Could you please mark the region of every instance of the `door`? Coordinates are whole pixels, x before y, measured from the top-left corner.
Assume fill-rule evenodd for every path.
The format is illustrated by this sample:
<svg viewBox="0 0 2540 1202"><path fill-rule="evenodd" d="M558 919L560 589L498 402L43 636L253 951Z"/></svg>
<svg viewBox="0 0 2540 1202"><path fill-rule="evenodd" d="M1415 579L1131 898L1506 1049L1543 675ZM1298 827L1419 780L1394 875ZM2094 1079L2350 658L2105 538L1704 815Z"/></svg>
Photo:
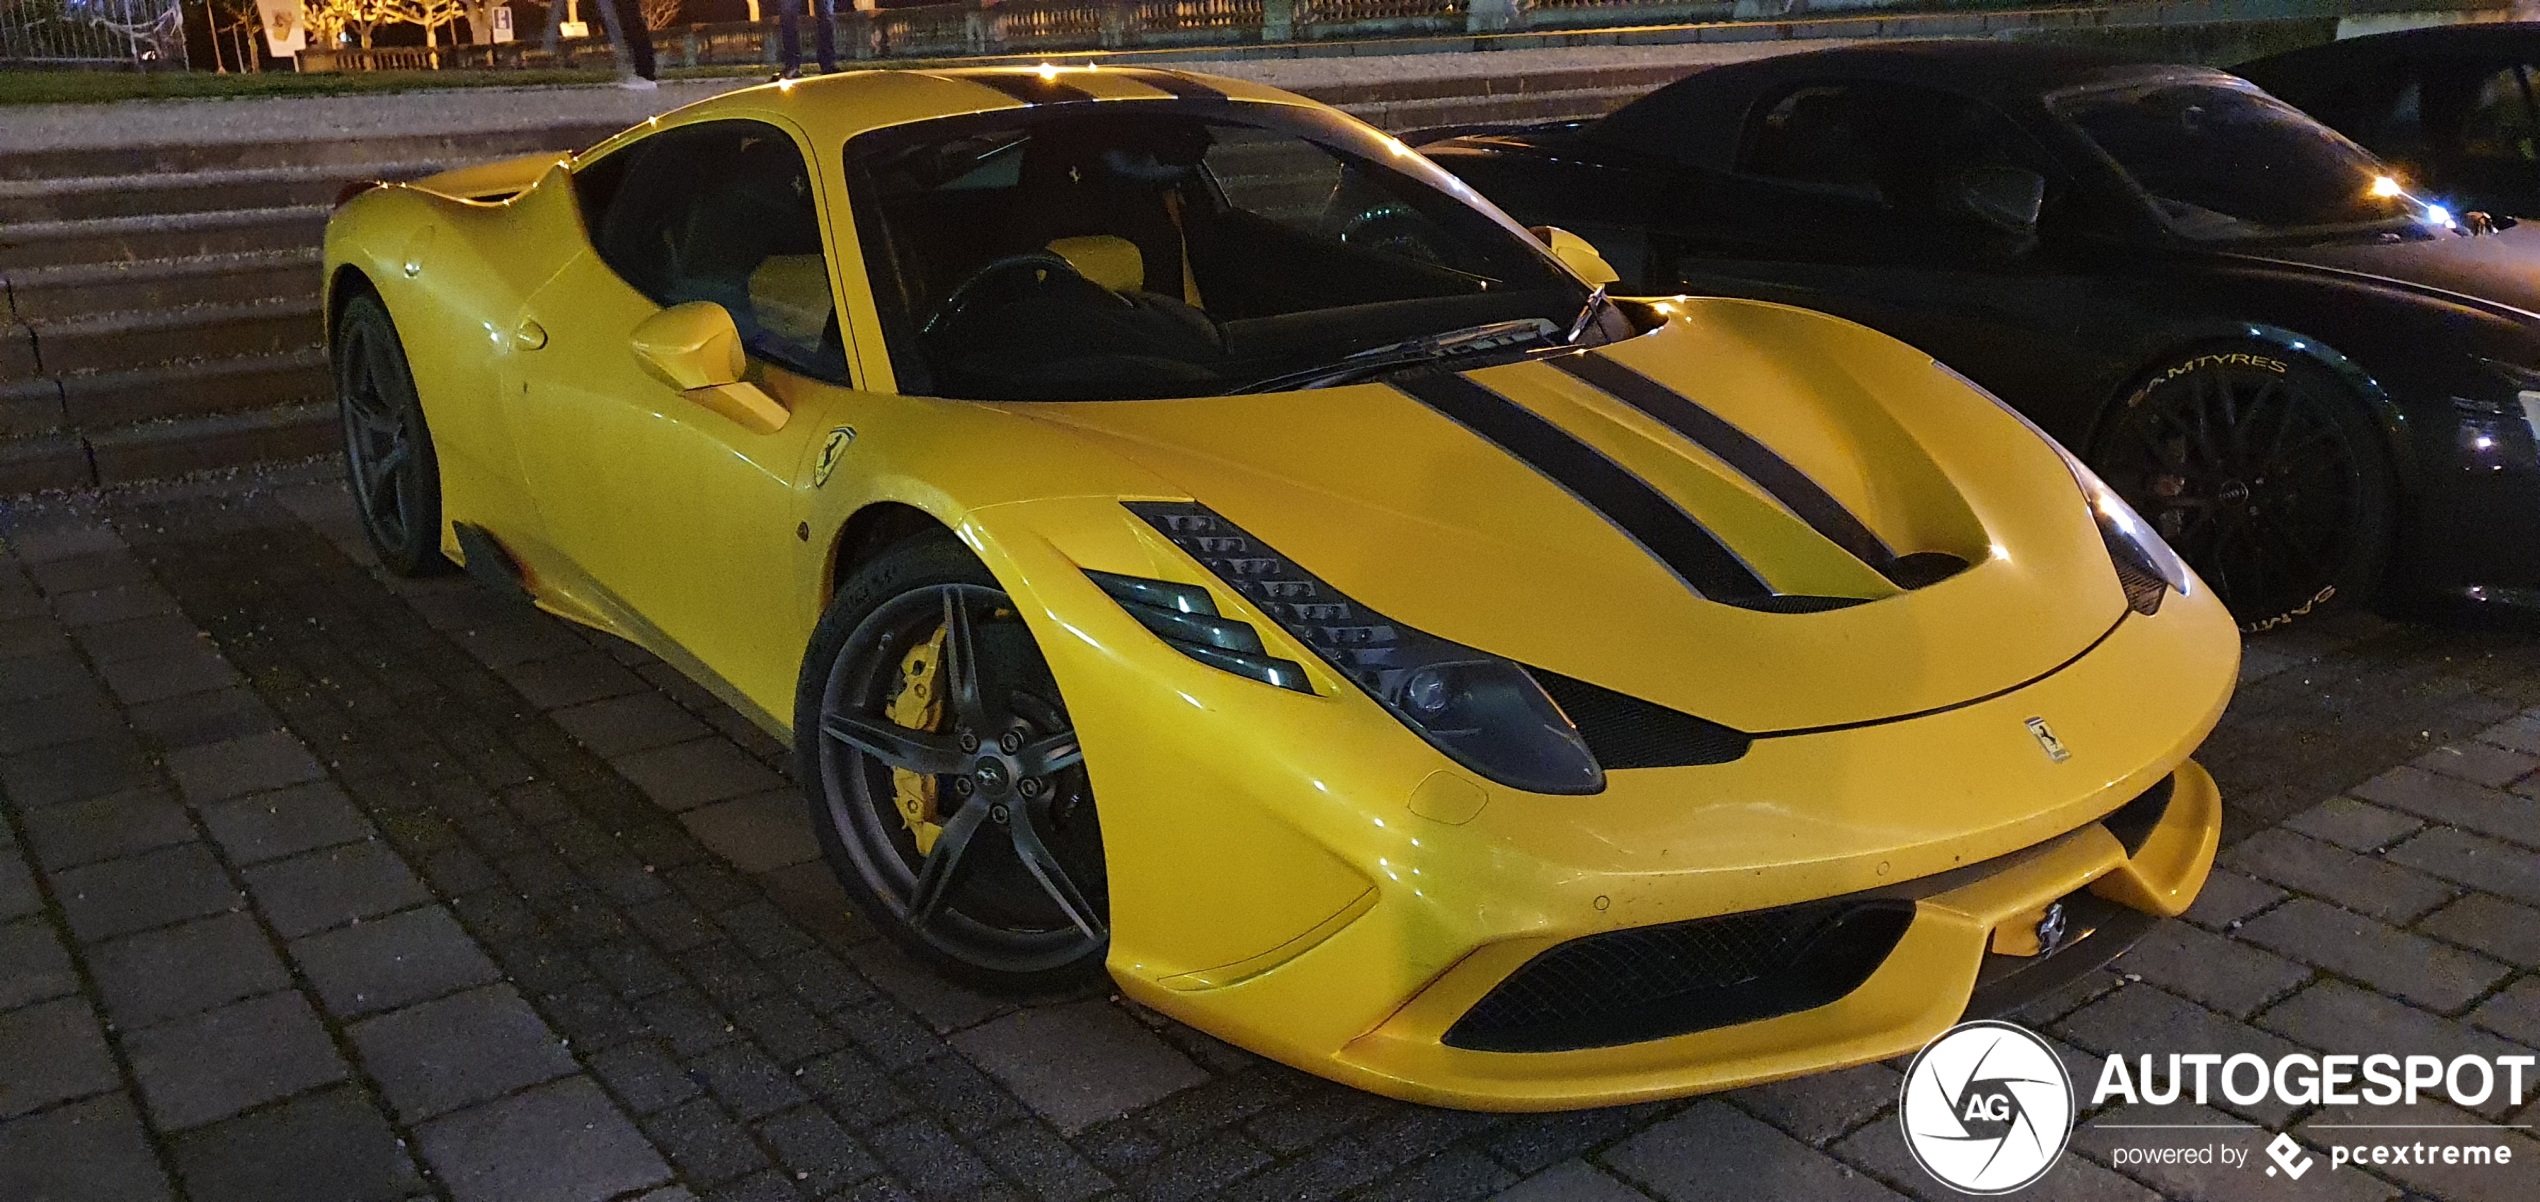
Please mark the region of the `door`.
<svg viewBox="0 0 2540 1202"><path fill-rule="evenodd" d="M546 344L528 356L518 407L522 466L557 552L575 567L595 606L656 644L664 639L765 708L783 715L801 635L793 602L799 472L817 432L794 420L770 434L752 431L700 405L646 372L630 349L635 326L670 305L709 300L729 311L750 355L749 378L779 395L800 395L805 380L844 384L847 375L815 188L800 147L783 129L756 121L725 120L680 127L638 142L583 169L575 179L592 245L529 300L523 328L543 330Z"/></svg>

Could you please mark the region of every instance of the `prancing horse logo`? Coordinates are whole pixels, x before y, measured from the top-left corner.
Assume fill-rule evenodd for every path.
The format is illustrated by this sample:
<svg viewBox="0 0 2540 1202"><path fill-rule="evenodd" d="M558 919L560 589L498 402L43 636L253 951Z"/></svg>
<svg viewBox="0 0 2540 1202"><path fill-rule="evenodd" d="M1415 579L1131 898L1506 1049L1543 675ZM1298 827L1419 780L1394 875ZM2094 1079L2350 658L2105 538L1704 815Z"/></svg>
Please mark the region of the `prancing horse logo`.
<svg viewBox="0 0 2540 1202"><path fill-rule="evenodd" d="M2070 759L2070 752L2060 741L2042 717L2031 717L2025 720L2025 725L2051 761L2060 763Z"/></svg>
<svg viewBox="0 0 2540 1202"><path fill-rule="evenodd" d="M851 427L840 426L830 431L819 453L814 472L814 487L824 486L844 452L854 441L857 432Z"/></svg>

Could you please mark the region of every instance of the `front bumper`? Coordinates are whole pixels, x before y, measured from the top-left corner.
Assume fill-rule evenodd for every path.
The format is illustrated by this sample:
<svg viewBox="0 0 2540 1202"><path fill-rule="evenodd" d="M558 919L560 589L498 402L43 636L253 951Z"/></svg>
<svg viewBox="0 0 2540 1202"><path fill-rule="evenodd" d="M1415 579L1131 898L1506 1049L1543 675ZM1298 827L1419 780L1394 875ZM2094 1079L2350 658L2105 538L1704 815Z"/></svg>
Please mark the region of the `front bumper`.
<svg viewBox="0 0 2540 1202"><path fill-rule="evenodd" d="M2168 809L2137 852L2129 856L2119 838L2097 822L2040 846L1947 875L1940 890L1912 899L1915 913L1904 934L1867 980L1832 1003L1784 1016L1627 1045L1552 1052L1484 1052L1448 1046L1448 1028L1543 947L1529 940L1490 945L1459 963L1377 1029L1350 1043L1320 1068L1364 1089L1432 1104L1496 1110L1537 1110L1613 1104L1711 1091L1879 1060L1912 1052L1975 1010L2010 1009L2070 978L2061 969L2102 965L2158 917L2173 914L2196 894L2210 868L2220 831L2220 797L2211 777L2192 761L2180 768ZM2092 932L2022 972L2004 972L1996 941L2033 925L2049 905L2075 895L2109 903ZM1992 985L1976 996L1989 959L1996 961Z"/></svg>

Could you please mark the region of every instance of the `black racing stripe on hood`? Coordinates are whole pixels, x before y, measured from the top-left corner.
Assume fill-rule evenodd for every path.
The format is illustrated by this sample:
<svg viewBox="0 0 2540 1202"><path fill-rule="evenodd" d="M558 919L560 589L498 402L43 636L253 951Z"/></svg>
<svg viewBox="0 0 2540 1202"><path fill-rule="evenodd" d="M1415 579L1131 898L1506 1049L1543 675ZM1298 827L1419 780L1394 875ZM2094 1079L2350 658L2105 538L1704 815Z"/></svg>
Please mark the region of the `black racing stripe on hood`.
<svg viewBox="0 0 2540 1202"><path fill-rule="evenodd" d="M1743 474L1824 537L1898 584L1906 584L1900 575L1922 584L1928 577L1898 570L1898 556L1878 535L1808 475L1760 441L1682 393L1608 357L1582 353L1551 359L1550 365L1665 424Z"/></svg>
<svg viewBox="0 0 2540 1202"><path fill-rule="evenodd" d="M951 77L982 85L1028 104L1091 102L1097 99L1092 93L1063 80L1048 78L1036 73L993 73L976 75Z"/></svg>
<svg viewBox="0 0 2540 1202"><path fill-rule="evenodd" d="M1769 605L1776 597L1768 585L1710 532L1650 484L1556 424L1464 376L1434 368L1421 368L1391 377L1393 386L1519 459L1593 509L1669 569L1700 596L1723 603L1751 607Z"/></svg>

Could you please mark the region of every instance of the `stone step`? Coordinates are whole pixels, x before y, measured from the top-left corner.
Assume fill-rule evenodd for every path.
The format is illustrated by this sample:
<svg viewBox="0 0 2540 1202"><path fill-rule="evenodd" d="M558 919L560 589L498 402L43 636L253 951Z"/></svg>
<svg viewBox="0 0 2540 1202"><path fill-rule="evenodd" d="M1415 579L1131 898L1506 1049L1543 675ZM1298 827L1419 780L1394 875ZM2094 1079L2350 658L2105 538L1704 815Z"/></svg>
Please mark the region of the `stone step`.
<svg viewBox="0 0 2540 1202"><path fill-rule="evenodd" d="M33 324L106 313L273 299L314 299L320 282L320 250L313 244L287 249L25 268L0 272L0 285L19 322Z"/></svg>
<svg viewBox="0 0 2540 1202"><path fill-rule="evenodd" d="M1448 126L1562 120L1604 116L1643 93L1637 90L1597 88L1487 97L1454 96L1359 103L1338 106L1362 120L1394 134Z"/></svg>
<svg viewBox="0 0 2540 1202"><path fill-rule="evenodd" d="M300 165L181 173L58 177L37 179L0 179L0 224L61 221L258 208L294 207L332 204L346 183L375 179L406 180L428 175L453 161Z"/></svg>
<svg viewBox="0 0 2540 1202"><path fill-rule="evenodd" d="M1700 69L1698 64L1666 63L1637 66L1590 67L1490 75L1442 75L1357 83L1330 84L1303 88L1300 92L1324 103L1345 108L1360 105L1380 106L1426 100L1455 99L1475 101L1553 92L1610 91L1636 96L1678 80Z"/></svg>
<svg viewBox="0 0 2540 1202"><path fill-rule="evenodd" d="M319 245L329 206L316 204L172 215L152 215L75 221L33 222L0 227L0 270L13 272L21 268L301 248Z"/></svg>
<svg viewBox="0 0 2540 1202"><path fill-rule="evenodd" d="M52 489L79 489L170 478L272 460L297 459L336 453L340 434L335 408L330 402L269 407L255 411L151 422L92 434L64 433L0 439L0 496Z"/></svg>
<svg viewBox="0 0 2540 1202"><path fill-rule="evenodd" d="M333 393L327 359L321 347L309 346L271 353L194 359L128 369L75 372L0 384L0 437L95 433L139 423L329 401Z"/></svg>
<svg viewBox="0 0 2540 1202"><path fill-rule="evenodd" d="M378 165L482 160L548 149L581 149L617 132L632 123L573 121L526 129L459 131L330 138L316 132L306 139L232 142L202 141L24 150L0 154L0 181L136 175L169 175L216 171L320 167L359 170Z"/></svg>
<svg viewBox="0 0 2540 1202"><path fill-rule="evenodd" d="M29 324L37 372L47 375L132 369L202 358L279 353L317 346L322 338L319 300L313 293L300 297L113 312Z"/></svg>

